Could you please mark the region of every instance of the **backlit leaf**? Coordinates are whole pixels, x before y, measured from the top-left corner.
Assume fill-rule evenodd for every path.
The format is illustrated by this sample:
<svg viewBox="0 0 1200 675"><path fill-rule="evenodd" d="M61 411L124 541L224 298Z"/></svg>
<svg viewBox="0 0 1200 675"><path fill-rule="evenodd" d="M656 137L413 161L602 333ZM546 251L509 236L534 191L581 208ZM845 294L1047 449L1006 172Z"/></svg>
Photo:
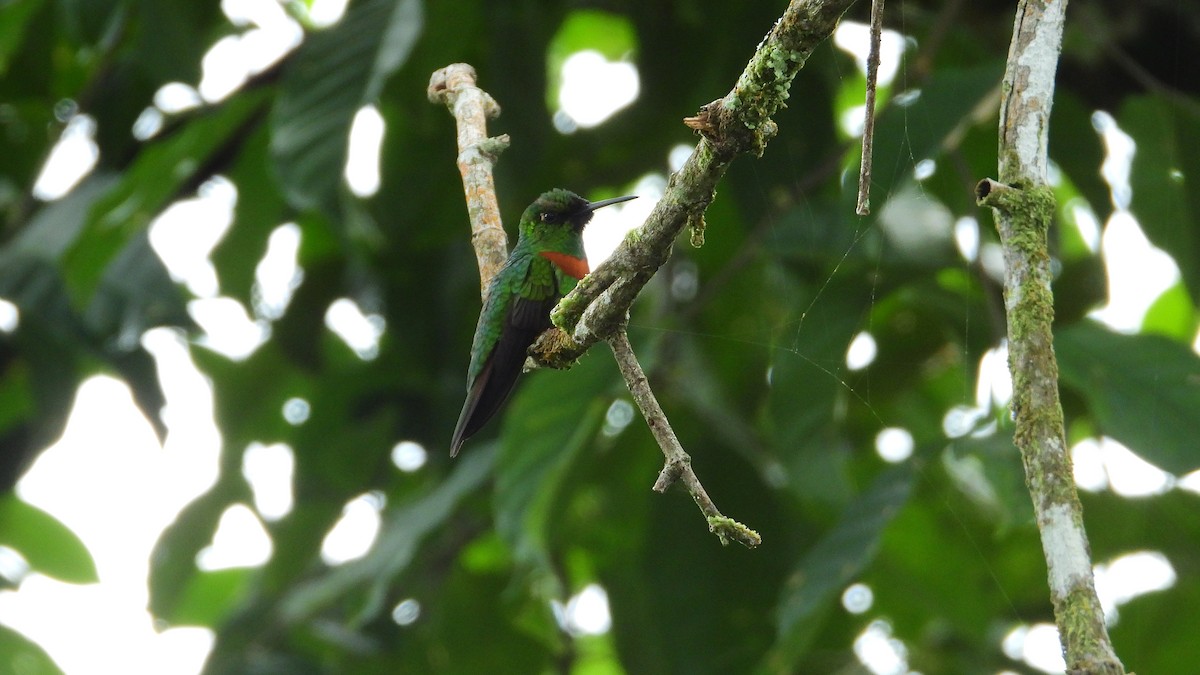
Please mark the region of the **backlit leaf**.
<svg viewBox="0 0 1200 675"><path fill-rule="evenodd" d="M1200 467L1200 459L1195 446L1196 413L1200 408L1200 356L1183 344L1157 335L1120 335L1089 321L1059 332L1054 343L1063 382L1086 399L1099 431L1120 441L1162 469L1180 475Z"/></svg>
<svg viewBox="0 0 1200 675"><path fill-rule="evenodd" d="M21 500L14 493L0 495L0 545L7 546L19 552L34 570L70 583L95 583L98 579L95 564L89 552L77 535L50 514Z"/></svg>

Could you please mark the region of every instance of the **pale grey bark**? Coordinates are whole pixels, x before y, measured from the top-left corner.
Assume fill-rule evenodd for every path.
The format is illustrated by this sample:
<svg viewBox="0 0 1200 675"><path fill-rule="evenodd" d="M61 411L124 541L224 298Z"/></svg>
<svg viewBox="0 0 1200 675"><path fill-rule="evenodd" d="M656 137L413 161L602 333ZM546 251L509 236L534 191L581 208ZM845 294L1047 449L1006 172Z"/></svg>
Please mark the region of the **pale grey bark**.
<svg viewBox="0 0 1200 675"><path fill-rule="evenodd" d="M505 263L507 256L507 237L503 227L494 187L493 167L499 154L509 145L509 136L487 137L487 119L500 115L500 107L492 97L476 85L476 73L471 65L459 63L440 69L432 74L427 93L430 101L445 104L457 121L458 168L462 177L472 232L472 242L476 255L481 278L481 297L485 300L490 281Z"/></svg>
<svg viewBox="0 0 1200 675"><path fill-rule="evenodd" d="M1053 303L1047 233L1055 208L1055 198L1047 182L1049 124L1066 7L1066 0L1020 0L1003 83L999 136L999 181L983 180L977 190L980 204L992 207L1002 244L1006 270L1004 288L1009 344L1009 363L1014 385L1015 444L1020 448L1046 560L1051 598L1069 673L1121 674L1125 670L1113 651L1094 586L1090 552L1065 437L1052 335Z"/></svg>

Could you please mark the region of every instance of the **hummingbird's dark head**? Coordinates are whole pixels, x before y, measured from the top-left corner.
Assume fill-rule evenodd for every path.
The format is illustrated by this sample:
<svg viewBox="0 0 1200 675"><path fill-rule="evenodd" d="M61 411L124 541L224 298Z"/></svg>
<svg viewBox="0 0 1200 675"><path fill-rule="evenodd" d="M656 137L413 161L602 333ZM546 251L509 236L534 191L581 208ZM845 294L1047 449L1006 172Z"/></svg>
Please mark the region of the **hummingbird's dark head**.
<svg viewBox="0 0 1200 675"><path fill-rule="evenodd" d="M568 227L576 233L581 232L585 225L590 221L595 210L602 207L636 198L636 195L626 196L591 202L573 192L563 189L555 189L544 193L526 209L521 218L522 228L528 226L536 229Z"/></svg>

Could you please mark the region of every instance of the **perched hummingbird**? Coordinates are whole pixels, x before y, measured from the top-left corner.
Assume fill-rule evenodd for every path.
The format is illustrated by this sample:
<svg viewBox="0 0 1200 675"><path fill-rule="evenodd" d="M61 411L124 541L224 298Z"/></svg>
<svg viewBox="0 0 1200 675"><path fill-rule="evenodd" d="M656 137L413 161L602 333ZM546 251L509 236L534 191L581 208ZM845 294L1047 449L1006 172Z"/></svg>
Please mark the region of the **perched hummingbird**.
<svg viewBox="0 0 1200 675"><path fill-rule="evenodd" d="M520 219L518 240L505 264L490 283L474 336L467 382L468 393L451 442L451 457L455 456L465 440L477 432L497 411L509 395L523 367L529 347L543 331L551 327L550 313L561 297L589 272L581 233L596 209L636 198L626 196L591 202L570 191L555 189L543 194L524 211Z"/></svg>

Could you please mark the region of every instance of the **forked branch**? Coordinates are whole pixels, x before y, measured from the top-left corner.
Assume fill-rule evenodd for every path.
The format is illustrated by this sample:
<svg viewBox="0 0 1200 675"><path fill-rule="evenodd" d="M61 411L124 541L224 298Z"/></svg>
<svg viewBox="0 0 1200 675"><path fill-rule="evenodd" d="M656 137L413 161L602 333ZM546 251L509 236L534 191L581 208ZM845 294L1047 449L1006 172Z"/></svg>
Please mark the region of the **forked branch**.
<svg viewBox="0 0 1200 675"><path fill-rule="evenodd" d="M725 543L732 539L752 548L762 541L756 532L720 513L692 470L690 457L683 451L632 352L623 325L636 296L668 258L674 241L685 227L691 226L693 244L700 245L704 237L704 213L715 196L716 186L735 157L748 153L759 156L778 129L771 117L786 103L793 79L817 45L827 39L854 0L793 0L760 45L730 92L683 121L703 137L681 170L670 177L666 190L645 223L627 236L611 257L583 280L562 300L551 315L556 328L544 334L529 352L538 364L567 368L597 340L608 340L633 395L667 459L654 488L661 493L676 481L682 482L704 514L711 530ZM483 288L503 263L506 241L498 213L490 169L498 152L508 145L507 137L487 138L486 119L500 110L492 98L474 86L474 69L462 63L435 72L428 91L431 101L446 103L459 122L459 165L464 183Z"/></svg>
<svg viewBox="0 0 1200 675"><path fill-rule="evenodd" d="M691 466L691 457L684 451L651 389L646 376L634 354L625 331L622 327L607 338L619 368L636 403L665 457L665 463L652 489L662 494L675 482L681 482L706 518L710 531L716 534L725 546L731 539L752 549L762 543L759 534L741 523L723 515L710 498Z"/></svg>

